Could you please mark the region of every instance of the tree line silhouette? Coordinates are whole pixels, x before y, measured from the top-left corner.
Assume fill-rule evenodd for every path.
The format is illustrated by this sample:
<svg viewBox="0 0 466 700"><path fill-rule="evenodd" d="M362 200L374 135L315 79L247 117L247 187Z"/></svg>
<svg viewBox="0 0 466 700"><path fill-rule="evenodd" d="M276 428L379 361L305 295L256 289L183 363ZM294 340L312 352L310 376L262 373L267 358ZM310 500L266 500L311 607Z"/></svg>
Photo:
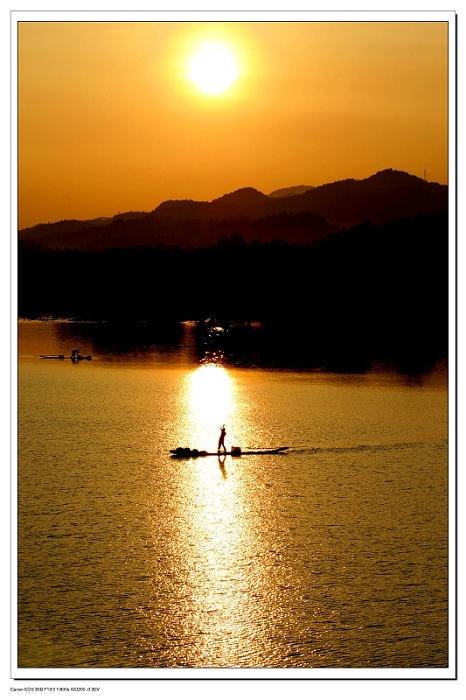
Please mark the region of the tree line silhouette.
<svg viewBox="0 0 466 700"><path fill-rule="evenodd" d="M448 221L446 213L399 219L378 227L367 221L344 232L329 235L309 245L295 245L279 240L247 243L237 234L221 236L215 245L188 250L166 245L113 248L100 252L77 250L52 250L35 243L20 241L18 249L18 312L20 317L33 318L48 316L115 322L129 321L170 322L217 317L229 322L262 321L260 335L241 325L229 335L230 352L248 363L259 346L261 364L290 364L306 366L326 366L339 369L363 367L373 359L389 359L408 364L448 356Z"/></svg>

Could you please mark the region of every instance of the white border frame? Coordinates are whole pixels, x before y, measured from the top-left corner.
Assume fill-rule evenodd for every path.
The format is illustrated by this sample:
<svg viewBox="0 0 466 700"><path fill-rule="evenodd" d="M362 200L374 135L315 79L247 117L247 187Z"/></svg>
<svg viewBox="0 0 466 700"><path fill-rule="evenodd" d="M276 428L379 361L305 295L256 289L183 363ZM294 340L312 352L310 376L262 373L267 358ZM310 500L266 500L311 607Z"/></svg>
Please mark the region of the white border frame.
<svg viewBox="0 0 466 700"><path fill-rule="evenodd" d="M11 678L17 680L29 679L25 686L32 687L31 680L123 680L208 680L221 679L278 680L454 680L457 676L457 569L457 521L456 388L457 384L456 367L456 297L457 283L456 274L457 142L457 113L456 92L457 76L456 13L452 11L306 11L259 10L243 11L182 10L168 11L88 11L31 11L13 10L10 15L11 63L11 313L10 321L11 339L11 519L12 526L11 547ZM17 24L24 21L37 22L63 21L124 22L204 22L208 21L281 22L319 22L327 21L350 22L372 21L383 22L393 21L414 22L426 21L449 22L449 118L448 159L450 232L449 264L450 268L449 287L450 305L449 314L449 533L449 666L444 669L384 669L321 669L135 669L17 668L17 555L17 484L16 480L17 430L17 311L16 300L17 278L17 153Z"/></svg>

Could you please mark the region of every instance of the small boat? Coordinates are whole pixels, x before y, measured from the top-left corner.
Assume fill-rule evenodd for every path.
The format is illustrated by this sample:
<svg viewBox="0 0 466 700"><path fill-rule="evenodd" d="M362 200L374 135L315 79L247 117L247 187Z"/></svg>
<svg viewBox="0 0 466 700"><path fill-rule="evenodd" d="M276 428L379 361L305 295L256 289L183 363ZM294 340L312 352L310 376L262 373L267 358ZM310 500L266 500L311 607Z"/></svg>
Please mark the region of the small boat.
<svg viewBox="0 0 466 700"><path fill-rule="evenodd" d="M43 359L57 359L62 360L67 359L71 359L74 361L85 360L89 360L93 359L91 355L85 356L79 355L75 356L55 355L41 355L39 356Z"/></svg>
<svg viewBox="0 0 466 700"><path fill-rule="evenodd" d="M286 445L281 447L250 450L242 451L241 448L233 448L229 451L225 452L209 452L204 450L200 450L180 447L176 449L170 450L171 456L174 458L194 458L212 456L221 456L228 455L234 457L239 457L247 455L256 455L277 454L285 451L289 449Z"/></svg>

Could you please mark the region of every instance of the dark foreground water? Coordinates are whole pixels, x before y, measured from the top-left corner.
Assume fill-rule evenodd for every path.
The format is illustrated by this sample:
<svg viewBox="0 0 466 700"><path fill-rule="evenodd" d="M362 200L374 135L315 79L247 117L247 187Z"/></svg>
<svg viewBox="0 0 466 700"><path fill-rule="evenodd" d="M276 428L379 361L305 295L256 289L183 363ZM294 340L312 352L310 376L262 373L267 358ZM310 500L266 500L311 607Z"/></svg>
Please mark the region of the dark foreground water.
<svg viewBox="0 0 466 700"><path fill-rule="evenodd" d="M101 348L87 340L77 324L20 323L19 398L18 663L19 667L192 668L387 668L446 667L448 663L447 588L447 396L445 367L415 377L382 370L351 374L239 368L197 363L188 326L171 342ZM248 447L289 445L288 454L180 460L170 459L169 449L180 445L215 450L221 424L227 423L227 444ZM91 362L40 360L38 353L68 352L75 347L94 356Z"/></svg>

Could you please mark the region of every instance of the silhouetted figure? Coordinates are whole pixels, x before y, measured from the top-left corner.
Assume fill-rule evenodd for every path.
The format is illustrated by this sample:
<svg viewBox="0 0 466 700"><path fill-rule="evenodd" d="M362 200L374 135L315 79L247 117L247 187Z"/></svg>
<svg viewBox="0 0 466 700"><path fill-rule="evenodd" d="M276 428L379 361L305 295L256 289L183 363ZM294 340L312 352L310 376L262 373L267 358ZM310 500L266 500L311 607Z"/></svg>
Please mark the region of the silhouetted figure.
<svg viewBox="0 0 466 700"><path fill-rule="evenodd" d="M218 443L218 451L219 453L222 447L225 453L227 451L224 442L226 433L226 429L224 424L220 430L220 437Z"/></svg>
<svg viewBox="0 0 466 700"><path fill-rule="evenodd" d="M71 353L71 357L72 361L77 361L78 359L79 353L79 349L74 349Z"/></svg>

